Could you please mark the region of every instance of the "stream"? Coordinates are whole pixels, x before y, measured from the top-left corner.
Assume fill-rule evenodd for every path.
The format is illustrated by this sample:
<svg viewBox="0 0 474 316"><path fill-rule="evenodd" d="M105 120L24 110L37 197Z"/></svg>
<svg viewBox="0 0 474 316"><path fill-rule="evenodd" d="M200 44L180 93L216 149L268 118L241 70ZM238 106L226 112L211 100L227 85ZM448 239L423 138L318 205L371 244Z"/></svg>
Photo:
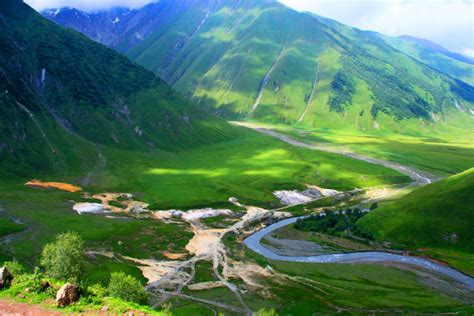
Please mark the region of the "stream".
<svg viewBox="0 0 474 316"><path fill-rule="evenodd" d="M356 263L393 262L413 265L430 270L451 278L466 285L474 290L474 278L464 274L452 268L438 264L429 260L417 257L399 255L385 252L360 252L333 254L329 254L312 256L282 256L272 251L261 244L261 240L268 234L280 228L293 224L299 219L306 217L304 216L282 220L272 225L266 227L256 232L244 240L245 245L251 250L271 260L308 263Z"/></svg>
<svg viewBox="0 0 474 316"><path fill-rule="evenodd" d="M441 265L429 260L417 257L399 255L391 253L379 251L355 252L349 253L314 255L316 256L286 256L278 254L267 248L261 244L261 240L268 234L280 228L293 224L303 216L286 219L264 228L256 232L244 240L245 245L251 250L271 260L308 263L356 263L393 262L412 265L430 270L448 277L466 285L470 288L474 290L474 278L464 274L450 267ZM433 179L412 168L395 163L370 157L367 157L335 148L330 148L325 145L314 143L307 143L296 140L291 137L260 126L249 124L235 123L235 124L247 127L276 138L293 146L329 152L344 155L354 159L365 161L374 164L383 166L400 172L410 177L415 185L426 185L432 183Z"/></svg>

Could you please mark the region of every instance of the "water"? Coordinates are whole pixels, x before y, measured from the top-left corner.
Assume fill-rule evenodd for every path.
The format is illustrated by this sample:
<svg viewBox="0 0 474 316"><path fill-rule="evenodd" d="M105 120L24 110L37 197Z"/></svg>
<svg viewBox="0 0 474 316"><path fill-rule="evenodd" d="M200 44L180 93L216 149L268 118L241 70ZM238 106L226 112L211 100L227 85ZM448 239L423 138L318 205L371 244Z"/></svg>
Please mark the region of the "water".
<svg viewBox="0 0 474 316"><path fill-rule="evenodd" d="M444 266L428 260L416 257L406 256L377 251L371 252L359 252L335 254L328 254L312 256L282 256L268 249L261 244L261 239L268 234L278 229L294 223L299 219L304 217L298 217L283 220L260 230L244 240L245 245L253 251L271 260L308 263L343 263L372 262L394 262L413 265L431 270L451 278L466 285L474 290L474 278L464 274L452 268Z"/></svg>

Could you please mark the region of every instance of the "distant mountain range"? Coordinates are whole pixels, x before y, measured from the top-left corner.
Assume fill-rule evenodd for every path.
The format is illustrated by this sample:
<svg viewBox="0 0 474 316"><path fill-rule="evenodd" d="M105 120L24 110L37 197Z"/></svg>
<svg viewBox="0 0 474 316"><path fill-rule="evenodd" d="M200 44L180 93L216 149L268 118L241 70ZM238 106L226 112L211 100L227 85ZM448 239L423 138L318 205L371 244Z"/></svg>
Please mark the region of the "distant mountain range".
<svg viewBox="0 0 474 316"><path fill-rule="evenodd" d="M148 5L139 10L113 9L96 13L87 13L71 8L45 10L44 16L62 25L79 31L91 38L125 54L133 60L152 71L183 94L203 107L228 119L247 120L325 128L345 128L363 130L394 130L419 129L434 123L445 122L448 117L464 117L463 122L474 110L473 65L467 60L413 39L393 38L349 27L332 20L307 13L300 13L274 1L256 0L245 1L235 0L163 0Z"/></svg>
<svg viewBox="0 0 474 316"><path fill-rule="evenodd" d="M98 146L108 145L120 148L146 151L154 149L177 150L223 139L232 133L233 128L225 122L212 116L192 105L151 72L139 66L115 51L92 41L77 32L64 29L44 18L20 0L3 0L0 4L0 154L1 173L7 171L17 175L31 175L41 171L50 175L56 172L84 174L84 170L95 163Z"/></svg>

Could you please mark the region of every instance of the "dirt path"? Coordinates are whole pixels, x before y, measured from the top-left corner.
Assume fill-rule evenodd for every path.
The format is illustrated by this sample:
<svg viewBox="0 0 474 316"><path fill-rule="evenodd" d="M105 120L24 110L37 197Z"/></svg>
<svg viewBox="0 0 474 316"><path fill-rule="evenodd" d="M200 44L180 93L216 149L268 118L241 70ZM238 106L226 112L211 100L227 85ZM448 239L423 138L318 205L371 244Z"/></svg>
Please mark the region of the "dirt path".
<svg viewBox="0 0 474 316"><path fill-rule="evenodd" d="M1 299L0 302L0 315L3 316L45 316L55 316L64 315L63 313L56 311L40 307L36 305L32 305L25 303L19 303L5 300Z"/></svg>

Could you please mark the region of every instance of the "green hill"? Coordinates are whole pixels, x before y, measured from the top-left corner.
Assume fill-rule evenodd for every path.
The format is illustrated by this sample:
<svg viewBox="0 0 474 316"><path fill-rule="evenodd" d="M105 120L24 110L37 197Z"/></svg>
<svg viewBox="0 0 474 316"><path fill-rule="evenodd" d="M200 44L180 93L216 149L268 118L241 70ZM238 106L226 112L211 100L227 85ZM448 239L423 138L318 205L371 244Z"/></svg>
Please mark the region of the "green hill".
<svg viewBox="0 0 474 316"><path fill-rule="evenodd" d="M341 189L405 182L407 178L395 171L331 154L319 153L293 147L243 128L233 126L192 105L153 74L114 51L92 41L77 32L65 29L43 18L21 1L9 0L0 4L0 99L0 164L0 177L15 179L6 188L24 183L18 177L68 181L96 191L141 192L144 199L158 207L186 207L208 206L224 202L232 195L254 203L267 205L275 200L271 191L313 183Z"/></svg>
<svg viewBox="0 0 474 316"><path fill-rule="evenodd" d="M456 252L471 254L471 259L465 264L470 272L474 272L472 262L474 251L474 232L472 228L474 221L474 197L473 193L474 183L474 168L459 174L416 190L402 198L382 205L377 209L362 218L357 224L361 229L374 235L378 241L389 241L399 245L408 246L412 248L425 247L432 249L434 255L447 260L456 260Z"/></svg>
<svg viewBox="0 0 474 316"><path fill-rule="evenodd" d="M385 41L395 48L428 65L447 74L464 81L472 85L474 84L474 61L473 61L466 57L460 56L450 52L444 48L425 40L422 40L407 36L397 37L392 37L380 35Z"/></svg>
<svg viewBox="0 0 474 316"><path fill-rule="evenodd" d="M165 0L150 4L139 10L130 10L113 19L112 12L91 14L71 9L44 12L45 16L63 25L74 28L120 51L157 74L175 88L205 108L226 118L274 123L282 123L314 128L331 128L367 131L394 131L406 133L446 122L453 124L471 119L474 99L474 87L438 71L394 48L374 33L361 31L318 16L295 11L277 2L258 0L247 1L227 0L223 1ZM107 31L107 36L98 37L97 27L107 21L119 19L114 29Z"/></svg>
<svg viewBox="0 0 474 316"><path fill-rule="evenodd" d="M54 173L69 174L80 173L91 168L97 158L96 146L107 145L146 152L153 149L176 150L195 147L226 139L235 133L235 129L226 123L205 113L193 106L150 72L110 49L96 43L76 32L64 29L45 19L21 1L10 0L0 3L0 164L9 168L2 168L2 172L8 171L16 175L31 175L39 172L50 175Z"/></svg>

